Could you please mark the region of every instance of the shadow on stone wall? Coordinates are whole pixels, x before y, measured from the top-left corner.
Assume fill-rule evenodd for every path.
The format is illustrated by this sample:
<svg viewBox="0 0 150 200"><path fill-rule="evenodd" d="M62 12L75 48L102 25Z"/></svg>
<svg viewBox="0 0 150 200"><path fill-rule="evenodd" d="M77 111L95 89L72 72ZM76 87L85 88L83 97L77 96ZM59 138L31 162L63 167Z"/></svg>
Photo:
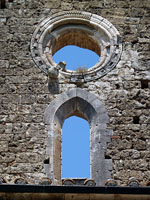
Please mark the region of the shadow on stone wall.
<svg viewBox="0 0 150 200"><path fill-rule="evenodd" d="M51 94L59 94L59 80L57 79L49 79L48 84L48 88Z"/></svg>

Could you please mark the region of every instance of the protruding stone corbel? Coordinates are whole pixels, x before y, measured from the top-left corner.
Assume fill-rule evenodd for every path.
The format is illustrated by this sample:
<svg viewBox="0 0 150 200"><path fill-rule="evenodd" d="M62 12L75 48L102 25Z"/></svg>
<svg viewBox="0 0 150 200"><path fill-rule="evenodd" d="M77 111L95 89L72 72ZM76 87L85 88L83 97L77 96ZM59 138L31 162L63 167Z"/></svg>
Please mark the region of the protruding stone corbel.
<svg viewBox="0 0 150 200"><path fill-rule="evenodd" d="M58 94L59 92L59 81L62 77L62 76L60 72L61 71L65 71L65 68L66 64L63 60L62 62L59 62L56 66L52 66L52 67L48 69L48 87L49 91L53 94Z"/></svg>
<svg viewBox="0 0 150 200"><path fill-rule="evenodd" d="M131 177L130 179L129 177L128 186L133 187L139 187L140 185L139 181L134 177Z"/></svg>
<svg viewBox="0 0 150 200"><path fill-rule="evenodd" d="M68 185L66 186L70 185L74 185L75 183L76 182L72 179L67 178L63 180L62 181L62 185Z"/></svg>
<svg viewBox="0 0 150 200"><path fill-rule="evenodd" d="M65 71L66 64L63 60L62 62L60 62L55 66L57 67L52 67L48 69L48 75L50 79L58 79L59 73L59 71Z"/></svg>
<svg viewBox="0 0 150 200"><path fill-rule="evenodd" d="M96 181L95 183L94 179L86 179L84 183L85 186L96 186Z"/></svg>
<svg viewBox="0 0 150 200"><path fill-rule="evenodd" d="M41 185L51 185L52 184L52 180L50 178L45 177L41 178L41 179L39 183Z"/></svg>
<svg viewBox="0 0 150 200"><path fill-rule="evenodd" d="M23 178L19 177L20 178L16 178L14 181L15 184L24 185L28 184L27 180Z"/></svg>
<svg viewBox="0 0 150 200"><path fill-rule="evenodd" d="M111 186L115 187L113 186L118 186L118 184L116 180L112 179L109 179L103 184L108 187L108 186L111 187L109 186L113 187Z"/></svg>

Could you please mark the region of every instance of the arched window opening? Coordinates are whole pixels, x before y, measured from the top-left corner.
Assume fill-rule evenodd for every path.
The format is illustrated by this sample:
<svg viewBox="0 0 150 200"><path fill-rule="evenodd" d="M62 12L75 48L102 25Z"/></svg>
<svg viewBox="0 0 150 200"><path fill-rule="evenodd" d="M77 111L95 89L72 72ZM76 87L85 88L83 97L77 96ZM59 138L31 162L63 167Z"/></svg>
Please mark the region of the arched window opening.
<svg viewBox="0 0 150 200"><path fill-rule="evenodd" d="M85 120L79 117L73 116L65 120L62 130L62 178L86 178L90 178L90 132L89 123Z"/></svg>
<svg viewBox="0 0 150 200"><path fill-rule="evenodd" d="M65 61L66 63L66 69L75 71L80 72L81 70L85 71L96 64L99 60L100 57L94 51L84 48L79 47L74 45L67 45L59 50L54 54L53 58L56 63L59 63L61 61Z"/></svg>
<svg viewBox="0 0 150 200"><path fill-rule="evenodd" d="M89 160L89 164L85 164L84 158L86 157L85 155L81 156L82 160L76 161L81 172L81 166L84 170L81 175L81 179L88 178L90 173L90 178L95 180L97 186L103 186L107 179L111 179L112 164L112 160L106 152L107 148L107 143L111 141L112 130L107 130L107 123L109 122L109 118L106 110L104 106L98 98L94 95L80 88L74 88L70 90L57 96L50 104L45 111L44 118L44 122L47 128L48 132L48 136L46 140L46 155L44 165L44 171L47 177L51 178L54 185L61 185L64 178L80 178L79 174L64 174L64 153L62 156L62 151L65 146L63 136L66 135L64 131L62 133L62 129L64 130L65 122L70 117L74 115L82 118L88 121L90 128L90 136L84 136L84 140L81 140L81 136L86 132L81 131L82 123L77 123L74 128L69 122L68 126L71 130L69 132L73 141L73 143L69 149L67 150L71 156L71 157L67 159L67 171L71 170L72 173L75 173L77 166L75 166L75 170L72 166L72 162L71 158L76 159L71 150L74 149L78 158L85 149L85 144L86 138L90 138L90 142L88 144L88 149L90 152L87 157ZM76 143L71 133L73 133L73 130L75 130L77 141ZM88 175L84 173L87 166L90 172ZM79 142L81 142L81 150L79 150ZM75 128L79 127L79 130L75 129ZM78 132L80 134L77 136ZM75 147L72 145L75 144Z"/></svg>

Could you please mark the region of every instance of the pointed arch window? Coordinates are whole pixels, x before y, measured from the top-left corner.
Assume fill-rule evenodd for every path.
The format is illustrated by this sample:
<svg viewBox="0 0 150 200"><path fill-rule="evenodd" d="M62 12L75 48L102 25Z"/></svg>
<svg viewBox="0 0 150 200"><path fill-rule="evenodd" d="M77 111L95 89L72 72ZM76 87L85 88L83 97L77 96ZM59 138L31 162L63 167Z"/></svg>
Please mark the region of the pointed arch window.
<svg viewBox="0 0 150 200"><path fill-rule="evenodd" d="M44 121L48 131L47 143L46 152L48 158L49 156L49 164L45 164L45 172L48 177L52 179L53 184L58 185L62 185L61 167L62 137L62 129L64 121L68 118L72 116L77 116L87 120L90 126L90 171L91 176L90 178L95 180L95 181L98 186L103 185L106 180L111 178L112 160L105 158L106 148L107 148L107 144L110 140L110 135L112 135L112 130L107 130L107 123L109 122L109 118L106 110L103 105L96 96L82 89L78 88L75 88L59 95L55 100L50 103L45 112Z"/></svg>

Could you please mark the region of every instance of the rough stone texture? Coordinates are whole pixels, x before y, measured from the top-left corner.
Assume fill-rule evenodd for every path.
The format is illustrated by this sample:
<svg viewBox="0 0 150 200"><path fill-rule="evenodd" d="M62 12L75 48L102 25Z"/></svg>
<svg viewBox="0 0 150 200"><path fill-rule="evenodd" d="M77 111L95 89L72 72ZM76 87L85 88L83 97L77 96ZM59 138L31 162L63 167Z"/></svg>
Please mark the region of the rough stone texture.
<svg viewBox="0 0 150 200"><path fill-rule="evenodd" d="M114 137L107 147L107 155L112 158L113 163L112 178L119 180L121 185L126 185L130 177L135 177L142 185L150 180L150 157L149 153L150 149L150 41L149 37L150 21L150 0L119 1L109 0L81 0L59 0L55 1L51 0L36 0L32 1L26 0L15 0L10 2L6 0L6 9L0 9L0 102L0 163L0 174L9 182L13 182L14 178L21 177L27 179L29 183L39 182L40 177L45 177L44 170L44 162L46 159L46 143L47 131L43 123L43 114L47 106L57 95L49 92L47 87L48 83L47 77L36 67L32 59L30 51L30 42L32 34L38 23L43 19L52 13L64 10L70 10L74 9L86 11L100 15L110 21L117 29L123 38L123 52L120 61L114 70L113 70L104 77L96 81L82 84L80 87L96 95L103 104L107 110L110 120L108 127L113 130ZM73 84L62 84L57 85L60 93L64 92L77 86Z"/></svg>

